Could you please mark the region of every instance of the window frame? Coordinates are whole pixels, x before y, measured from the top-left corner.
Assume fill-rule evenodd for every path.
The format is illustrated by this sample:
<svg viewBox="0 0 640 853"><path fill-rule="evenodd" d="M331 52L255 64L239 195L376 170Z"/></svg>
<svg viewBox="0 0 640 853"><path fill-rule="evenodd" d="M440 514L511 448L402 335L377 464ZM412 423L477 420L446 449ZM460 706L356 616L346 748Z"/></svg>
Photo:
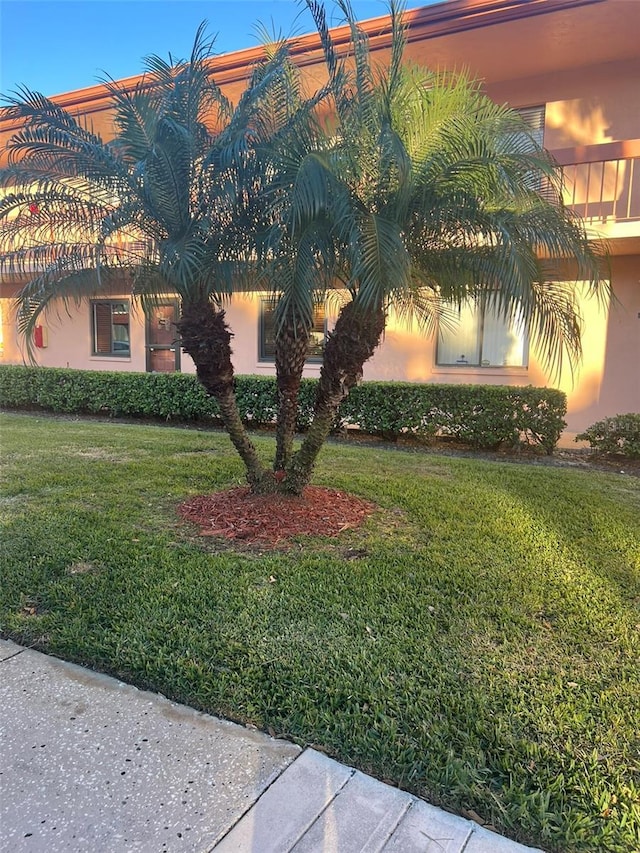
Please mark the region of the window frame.
<svg viewBox="0 0 640 853"><path fill-rule="evenodd" d="M442 336L439 329L436 341L435 366L438 368L459 370L460 369L515 371L529 370L530 343L528 326L524 326L522 336L522 363L509 365L490 363L482 357L485 344L485 324L487 307L480 306L473 300L469 300L467 304L471 307L474 312L479 312L477 327L477 337L476 344L478 352L478 361L459 360L454 362L441 361L440 349L442 342ZM513 328L515 322L504 320L505 327L508 331ZM450 334L455 334L455 329L451 329Z"/></svg>
<svg viewBox="0 0 640 853"><path fill-rule="evenodd" d="M269 311L273 312L275 309L272 300L265 298L260 298L259 303L258 340L258 362L264 364L275 364L275 352L269 355L265 350L266 337L265 328L265 316ZM321 306L322 316L322 332L323 336L322 351L327 340L328 324L326 305ZM316 365L321 365L323 360L323 352L317 354L308 355L305 360L305 364ZM320 311L317 307L314 312L314 321L316 318L315 313ZM320 330L315 328L315 322L312 331L320 332Z"/></svg>
<svg viewBox="0 0 640 853"><path fill-rule="evenodd" d="M91 340L91 356L95 357L124 359L131 358L131 307L129 299L122 298L120 299L105 299L91 300L90 304ZM110 351L101 351L97 349L98 339L98 327L99 321L96 315L97 306L108 306L110 313L109 333ZM122 343L115 340L113 334L114 325L126 325L128 333L128 346L126 350L116 348L113 344ZM114 311L115 306L126 306L127 324L114 324L113 320L114 314L123 313Z"/></svg>

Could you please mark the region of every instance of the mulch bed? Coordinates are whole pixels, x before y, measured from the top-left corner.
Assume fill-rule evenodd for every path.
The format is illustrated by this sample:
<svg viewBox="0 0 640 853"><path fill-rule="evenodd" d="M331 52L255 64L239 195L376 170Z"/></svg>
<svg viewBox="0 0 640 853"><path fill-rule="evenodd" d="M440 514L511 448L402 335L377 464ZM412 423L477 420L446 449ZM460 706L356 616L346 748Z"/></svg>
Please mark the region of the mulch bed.
<svg viewBox="0 0 640 853"><path fill-rule="evenodd" d="M223 537L227 539L268 546L285 545L293 537L300 535L335 536L346 530L359 527L376 507L373 503L335 489L308 486L301 497L277 494L267 495L252 495L248 487L241 487L212 494L194 496L180 505L177 510L182 517L200 527L200 535Z"/></svg>

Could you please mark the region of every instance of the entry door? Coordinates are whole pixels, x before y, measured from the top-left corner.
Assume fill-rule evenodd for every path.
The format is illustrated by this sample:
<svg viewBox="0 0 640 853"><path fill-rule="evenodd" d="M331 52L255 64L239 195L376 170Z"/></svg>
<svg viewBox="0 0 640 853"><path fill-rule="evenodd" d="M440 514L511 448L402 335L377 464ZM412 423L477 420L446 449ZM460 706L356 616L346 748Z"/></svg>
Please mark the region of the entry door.
<svg viewBox="0 0 640 853"><path fill-rule="evenodd" d="M180 370L180 348L176 341L177 337L178 304L173 303L160 304L151 308L147 316L146 331L146 368L148 372L172 372Z"/></svg>

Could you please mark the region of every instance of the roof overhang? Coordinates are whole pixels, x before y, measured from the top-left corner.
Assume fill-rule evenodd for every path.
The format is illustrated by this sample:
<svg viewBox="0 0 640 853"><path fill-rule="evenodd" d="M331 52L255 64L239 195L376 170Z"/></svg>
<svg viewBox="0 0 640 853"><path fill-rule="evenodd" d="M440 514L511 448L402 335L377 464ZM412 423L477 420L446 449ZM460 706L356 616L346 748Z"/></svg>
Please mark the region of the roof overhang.
<svg viewBox="0 0 640 853"><path fill-rule="evenodd" d="M432 68L467 68L475 75L489 82L514 79L553 72L558 70L638 57L640 53L640 17L629 0L450 0L439 4L406 10L408 57ZM224 86L232 98L244 89L250 68L262 55L262 47L258 46L215 57L211 61L211 70L218 84ZM106 109L109 94L103 84L96 86L54 96L53 100L68 109L86 114ZM321 63L320 41L316 32L291 40L291 53L299 66L310 70ZM372 49L380 53L381 60L389 45L391 32L389 15L361 22L360 26L368 34ZM349 27L344 26L331 29L334 42L340 51L348 52L350 43ZM119 81L125 88L132 88L141 83L142 75L137 75ZM12 128L7 123L1 123L5 132Z"/></svg>

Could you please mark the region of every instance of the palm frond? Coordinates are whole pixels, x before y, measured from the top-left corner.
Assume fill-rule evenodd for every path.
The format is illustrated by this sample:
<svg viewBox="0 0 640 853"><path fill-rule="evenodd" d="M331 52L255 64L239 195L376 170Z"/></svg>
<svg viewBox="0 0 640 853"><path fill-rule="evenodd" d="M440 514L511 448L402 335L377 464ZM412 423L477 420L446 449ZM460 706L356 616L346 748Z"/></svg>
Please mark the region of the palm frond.
<svg viewBox="0 0 640 853"><path fill-rule="evenodd" d="M410 283L410 259L399 228L396 223L375 213L354 217L350 243L352 247L351 258L351 273L353 282L358 284L355 300L361 310L376 311L388 301L389 294L395 290L407 290Z"/></svg>
<svg viewBox="0 0 640 853"><path fill-rule="evenodd" d="M120 153L125 162L133 164L143 160L152 145L156 129L161 99L160 93L144 79L136 85L133 92L119 85L116 81L106 80L105 85L109 92L114 106L114 122L118 132L111 147Z"/></svg>

